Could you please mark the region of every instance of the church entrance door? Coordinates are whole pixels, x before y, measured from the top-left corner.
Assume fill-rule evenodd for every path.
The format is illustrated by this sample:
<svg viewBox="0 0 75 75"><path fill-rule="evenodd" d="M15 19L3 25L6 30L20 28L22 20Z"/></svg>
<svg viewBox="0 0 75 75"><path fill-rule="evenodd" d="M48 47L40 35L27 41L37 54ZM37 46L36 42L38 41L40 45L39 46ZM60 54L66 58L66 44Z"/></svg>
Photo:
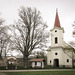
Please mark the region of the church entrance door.
<svg viewBox="0 0 75 75"><path fill-rule="evenodd" d="M59 59L54 59L54 67L59 67Z"/></svg>

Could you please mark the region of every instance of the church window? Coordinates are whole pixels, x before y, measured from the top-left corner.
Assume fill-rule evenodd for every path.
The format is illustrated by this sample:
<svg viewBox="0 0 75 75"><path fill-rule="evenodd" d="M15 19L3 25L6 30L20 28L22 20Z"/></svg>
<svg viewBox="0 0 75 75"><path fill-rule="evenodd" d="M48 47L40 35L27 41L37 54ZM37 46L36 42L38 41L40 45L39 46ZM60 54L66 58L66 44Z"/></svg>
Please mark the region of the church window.
<svg viewBox="0 0 75 75"><path fill-rule="evenodd" d="M58 53L55 53L55 55L58 55Z"/></svg>
<svg viewBox="0 0 75 75"><path fill-rule="evenodd" d="M67 59L67 64L69 61L69 59Z"/></svg>
<svg viewBox="0 0 75 75"><path fill-rule="evenodd" d="M57 30L54 31L57 32Z"/></svg>
<svg viewBox="0 0 75 75"><path fill-rule="evenodd" d="M35 65L37 65L37 62L35 62Z"/></svg>
<svg viewBox="0 0 75 75"><path fill-rule="evenodd" d="M51 64L51 59L50 62Z"/></svg>
<svg viewBox="0 0 75 75"><path fill-rule="evenodd" d="M59 38L55 37L55 44L58 43L58 39Z"/></svg>

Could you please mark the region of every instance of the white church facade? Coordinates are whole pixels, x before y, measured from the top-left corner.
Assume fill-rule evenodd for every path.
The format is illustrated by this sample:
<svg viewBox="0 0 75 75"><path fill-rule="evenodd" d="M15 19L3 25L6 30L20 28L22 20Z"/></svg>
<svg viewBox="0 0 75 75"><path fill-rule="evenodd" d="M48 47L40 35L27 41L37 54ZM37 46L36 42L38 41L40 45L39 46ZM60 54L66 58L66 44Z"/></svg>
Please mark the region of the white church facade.
<svg viewBox="0 0 75 75"><path fill-rule="evenodd" d="M47 58L47 65L51 66L52 67L71 67L75 66L75 57L74 48L67 44L64 40L64 28L61 27L58 14L58 11L56 11L56 14L55 21L53 29L51 29L51 46L48 48L47 53L48 51Z"/></svg>

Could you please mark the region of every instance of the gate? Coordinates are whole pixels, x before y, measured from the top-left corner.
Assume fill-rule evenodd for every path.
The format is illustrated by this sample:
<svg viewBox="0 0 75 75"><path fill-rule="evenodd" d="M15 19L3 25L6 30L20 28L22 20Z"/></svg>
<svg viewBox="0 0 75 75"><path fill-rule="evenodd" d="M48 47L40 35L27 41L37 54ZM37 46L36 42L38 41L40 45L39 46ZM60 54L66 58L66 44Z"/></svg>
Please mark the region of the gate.
<svg viewBox="0 0 75 75"><path fill-rule="evenodd" d="M15 69L15 65L11 63L10 65L8 62L8 69Z"/></svg>

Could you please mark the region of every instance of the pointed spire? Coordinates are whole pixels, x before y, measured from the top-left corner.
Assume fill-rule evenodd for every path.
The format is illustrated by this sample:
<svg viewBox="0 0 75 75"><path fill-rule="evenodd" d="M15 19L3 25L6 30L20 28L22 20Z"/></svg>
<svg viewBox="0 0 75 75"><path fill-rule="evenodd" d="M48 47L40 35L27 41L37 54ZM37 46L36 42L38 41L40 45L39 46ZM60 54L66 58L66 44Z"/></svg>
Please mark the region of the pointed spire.
<svg viewBox="0 0 75 75"><path fill-rule="evenodd" d="M54 27L58 27L61 28L61 27L58 14L58 10L56 8L56 15L55 20Z"/></svg>

